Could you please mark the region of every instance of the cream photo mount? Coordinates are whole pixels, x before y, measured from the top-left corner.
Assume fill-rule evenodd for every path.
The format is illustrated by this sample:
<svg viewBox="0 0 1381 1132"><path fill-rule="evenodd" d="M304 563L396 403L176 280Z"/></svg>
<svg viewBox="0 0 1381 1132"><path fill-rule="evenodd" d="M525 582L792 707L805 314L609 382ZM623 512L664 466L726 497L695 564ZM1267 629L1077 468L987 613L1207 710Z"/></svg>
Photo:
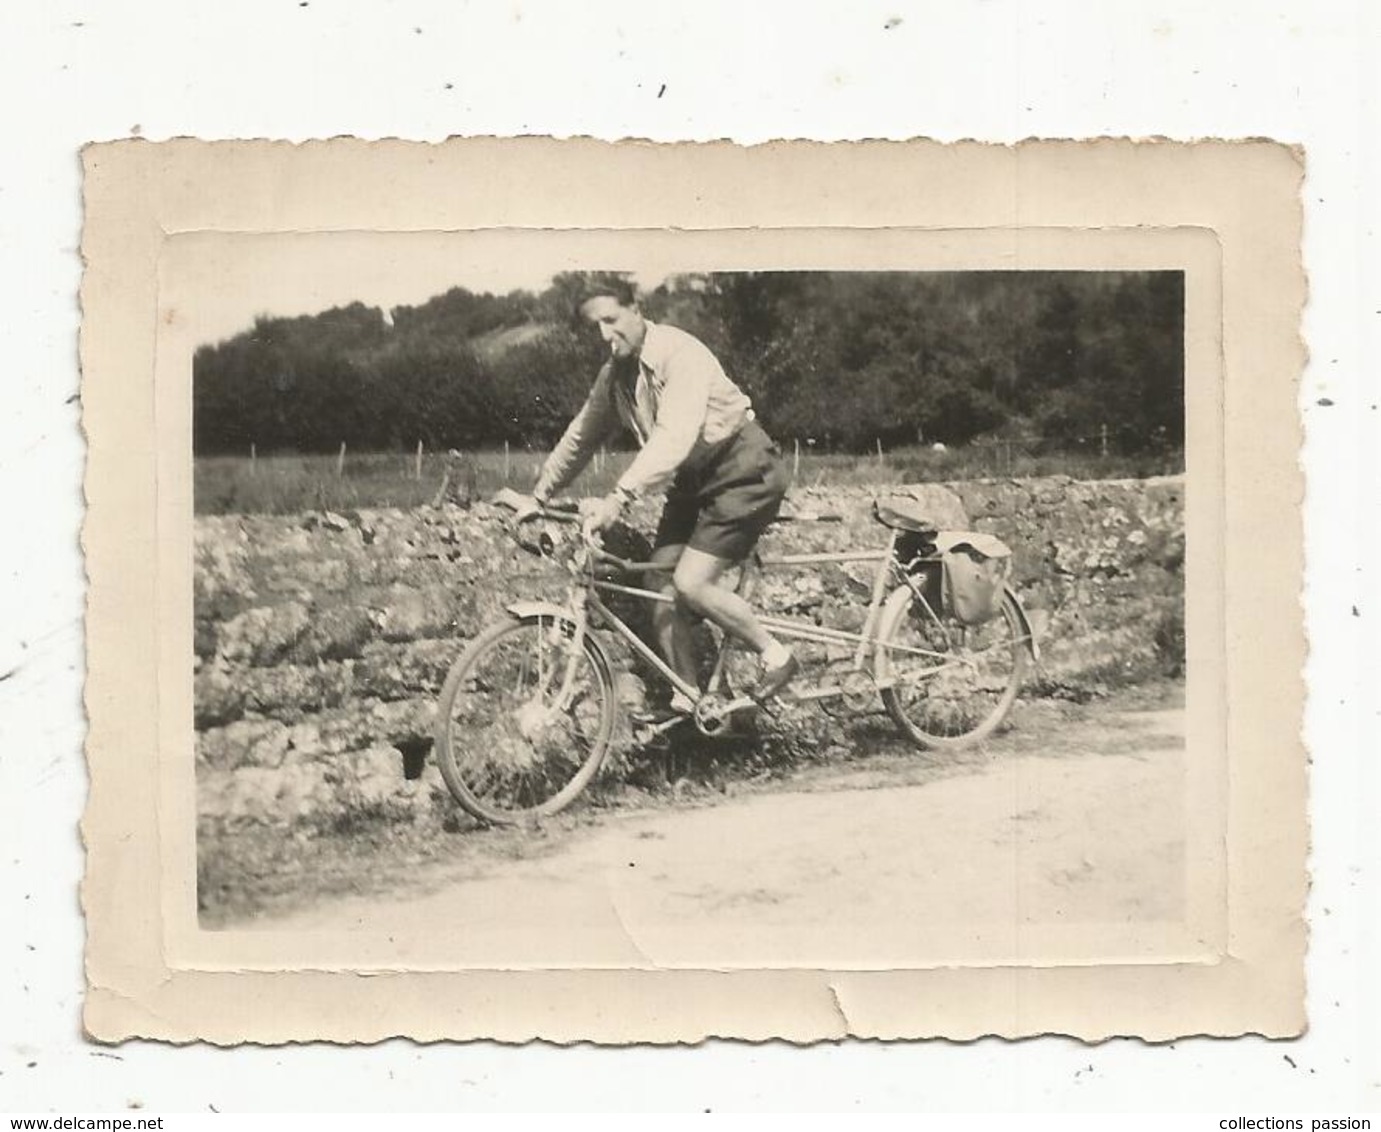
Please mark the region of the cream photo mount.
<svg viewBox="0 0 1381 1132"><path fill-rule="evenodd" d="M87 492L89 766L93 783L83 828L89 860L82 895L88 926L86 1027L93 1038L240 1041L443 1039L694 1042L710 1036L767 1039L1073 1036L1291 1035L1302 1031L1306 825L1302 706L1301 531L1296 386L1305 358L1299 331L1305 284L1299 258L1301 154L1272 142L1030 142L1014 147L928 143L778 143L757 147L475 139L433 145L339 139L297 146L266 142L114 143L87 148L82 343L84 421L90 446ZM1186 921L1164 935L1050 936L1025 965L947 962L877 968L857 953L836 968L804 965L784 937L781 961L747 968L728 956L703 968L465 964L463 941L400 961L383 940L199 930L195 914L195 820L191 717L191 351L216 333L225 290L298 273L308 286L332 255L484 263L529 256L555 266L693 270L1184 270L1186 282L1187 590L1189 738L1185 794Z"/></svg>

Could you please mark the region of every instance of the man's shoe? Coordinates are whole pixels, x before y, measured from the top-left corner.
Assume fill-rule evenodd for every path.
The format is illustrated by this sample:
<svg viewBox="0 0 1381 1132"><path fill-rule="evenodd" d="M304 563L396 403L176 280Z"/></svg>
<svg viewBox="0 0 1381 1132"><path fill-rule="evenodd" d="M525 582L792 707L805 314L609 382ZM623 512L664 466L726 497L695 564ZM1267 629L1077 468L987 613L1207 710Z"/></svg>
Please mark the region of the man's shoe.
<svg viewBox="0 0 1381 1132"><path fill-rule="evenodd" d="M694 711L695 704L687 697L678 691L672 697L668 705L664 707L650 707L629 714L632 722L636 725L647 725L656 726L675 720L689 718Z"/></svg>
<svg viewBox="0 0 1381 1132"><path fill-rule="evenodd" d="M780 693L796 675L800 668L800 662L793 651L781 664L765 671L752 694L754 699L763 702Z"/></svg>

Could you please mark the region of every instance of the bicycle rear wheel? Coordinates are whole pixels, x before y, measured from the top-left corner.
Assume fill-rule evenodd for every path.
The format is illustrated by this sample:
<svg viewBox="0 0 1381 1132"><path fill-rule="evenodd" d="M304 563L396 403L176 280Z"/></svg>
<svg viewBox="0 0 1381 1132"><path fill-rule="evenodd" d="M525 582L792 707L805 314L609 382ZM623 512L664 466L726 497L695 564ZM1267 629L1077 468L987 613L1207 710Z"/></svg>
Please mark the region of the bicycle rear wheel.
<svg viewBox="0 0 1381 1132"><path fill-rule="evenodd" d="M586 633L577 647L574 622L567 617L539 614L497 623L480 634L452 666L441 692L435 729L435 748L440 771L453 796L466 811L483 821L508 825L531 817L554 814L570 804L593 779L608 748L615 723L615 699L608 661L599 643Z"/></svg>
<svg viewBox="0 0 1381 1132"><path fill-rule="evenodd" d="M1015 598L1005 594L1000 614L982 625L968 626L943 615L905 588L889 599L879 631L878 678L884 685L882 697L889 714L912 741L925 748L958 749L978 743L993 733L1011 709L1024 676L1029 655Z"/></svg>

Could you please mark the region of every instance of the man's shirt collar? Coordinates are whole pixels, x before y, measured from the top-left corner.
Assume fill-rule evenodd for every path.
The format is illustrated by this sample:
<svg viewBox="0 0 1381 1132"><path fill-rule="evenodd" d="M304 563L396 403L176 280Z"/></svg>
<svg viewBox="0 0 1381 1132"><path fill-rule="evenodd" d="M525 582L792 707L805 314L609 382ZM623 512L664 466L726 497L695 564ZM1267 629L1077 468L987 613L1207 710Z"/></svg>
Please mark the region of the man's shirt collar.
<svg viewBox="0 0 1381 1132"><path fill-rule="evenodd" d="M665 328L649 320L645 320L646 334L637 355L639 364L654 373L660 372L671 351L673 343L672 336L667 333Z"/></svg>

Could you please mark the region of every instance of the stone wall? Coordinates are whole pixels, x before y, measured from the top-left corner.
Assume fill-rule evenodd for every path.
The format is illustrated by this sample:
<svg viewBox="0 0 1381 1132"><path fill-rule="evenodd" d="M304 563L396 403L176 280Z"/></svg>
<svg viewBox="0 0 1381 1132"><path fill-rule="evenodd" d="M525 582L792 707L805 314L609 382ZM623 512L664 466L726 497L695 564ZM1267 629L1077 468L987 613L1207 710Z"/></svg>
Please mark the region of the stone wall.
<svg viewBox="0 0 1381 1132"><path fill-rule="evenodd" d="M517 547L498 510L479 502L475 506L291 516L228 516L197 519L195 534L195 691L198 802L201 822L337 822L350 813L412 820L451 806L427 761L434 698L448 667L468 639L518 597L560 599L567 579L559 569ZM941 526L992 531L1014 546L1016 585L1042 636L1043 663L1029 694L1093 695L1103 686L1172 670L1182 659L1183 481L1176 479L1090 483L1051 478L886 489L886 494L917 497ZM798 521L774 529L764 542L766 552L794 553L881 545L887 534L868 514L873 488L793 490L789 508L798 514L838 513L843 522ZM822 624L856 629L867 603L867 566L780 573L767 581L757 599L764 608L812 617ZM646 690L635 671L619 683L626 705L637 706ZM641 537L624 530L616 551L637 555ZM632 526L650 531L656 515L647 508L631 517Z"/></svg>

